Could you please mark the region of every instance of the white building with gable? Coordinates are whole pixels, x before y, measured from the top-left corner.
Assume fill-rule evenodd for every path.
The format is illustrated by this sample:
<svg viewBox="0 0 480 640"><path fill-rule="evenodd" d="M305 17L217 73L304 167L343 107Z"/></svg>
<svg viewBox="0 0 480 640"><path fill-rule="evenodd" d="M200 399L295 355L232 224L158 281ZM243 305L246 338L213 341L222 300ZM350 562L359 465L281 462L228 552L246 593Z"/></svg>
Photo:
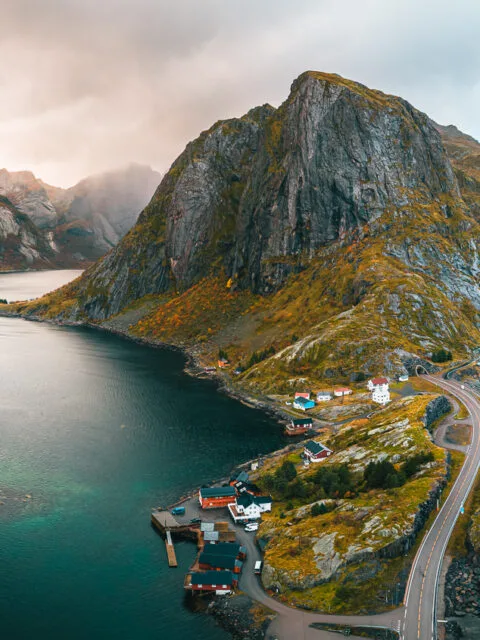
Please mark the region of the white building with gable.
<svg viewBox="0 0 480 640"><path fill-rule="evenodd" d="M374 378L368 382L368 388L372 393L372 401L379 404L384 405L390 401L389 382L387 378L382 377L380 378Z"/></svg>

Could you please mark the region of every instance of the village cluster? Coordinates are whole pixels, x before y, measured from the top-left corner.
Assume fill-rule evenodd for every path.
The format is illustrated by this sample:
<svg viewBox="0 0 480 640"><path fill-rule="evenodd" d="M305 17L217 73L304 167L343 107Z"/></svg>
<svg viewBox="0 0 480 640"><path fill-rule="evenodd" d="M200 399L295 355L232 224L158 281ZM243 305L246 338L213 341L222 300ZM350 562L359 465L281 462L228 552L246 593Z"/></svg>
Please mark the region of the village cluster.
<svg viewBox="0 0 480 640"><path fill-rule="evenodd" d="M185 515L185 506L178 506L168 510L159 510L152 513L152 522L165 536L170 566L177 566L171 538L172 534L197 539L198 555L185 577L184 584L185 589L193 594L210 593L221 595L231 593L237 585L246 557L246 548L237 541L235 531L230 529L228 521L205 522L200 518L195 518L184 524L174 518ZM198 498L201 510L222 509L227 508L233 522L237 525L244 524L247 531L256 531L262 513L272 510L272 498L261 494L259 487L249 481L248 473L243 471L230 480L229 486L219 486L199 489ZM261 561L255 564L255 573L261 573Z"/></svg>
<svg viewBox="0 0 480 640"><path fill-rule="evenodd" d="M230 593L237 584L246 554L246 549L236 542L235 533L228 530L227 523L202 522L199 529L203 532L204 544L203 548L185 580L185 588L195 592L214 592L218 594ZM246 531L254 531L258 529L258 521L263 513L272 510L272 498L261 494L259 487L249 482L248 472L243 471L230 481L229 486L201 488L199 492L199 503L203 510L227 508L234 524L245 524ZM228 535L234 540L220 541Z"/></svg>
<svg viewBox="0 0 480 640"><path fill-rule="evenodd" d="M287 404L293 404L293 408L302 411L307 411L313 408L318 404L328 402L334 398L343 398L352 394L353 390L347 387L338 387L330 391L321 391L314 393L310 391L300 392L296 392L294 396L293 403L287 400ZM377 377L368 381L367 387L371 394L372 401L378 404L383 405L387 404L390 400L389 380L384 377ZM399 381L403 382L408 380L408 375L399 376Z"/></svg>
<svg viewBox="0 0 480 640"><path fill-rule="evenodd" d="M171 539L172 533L196 538L198 547L197 557L185 577L184 586L186 590L196 594L211 593L222 595L231 593L237 586L246 556L246 548L237 541L235 531L231 530L228 521L203 522L201 518L195 518L186 524L179 523L173 516L185 515L185 507L176 507L171 510L160 510L152 514L152 520L155 526L166 535L166 543L170 566L177 566ZM198 502L202 510L227 509L234 525L244 525L246 531L253 532L257 530L263 513L272 511L272 496L263 495L259 487L251 482L247 471L243 471L230 480L229 486L217 486L199 489ZM345 387L338 387L331 391L307 392L296 392L292 407L305 411L315 407L317 403L328 402L334 397L344 397L353 393L352 389ZM327 447L313 439L304 443L302 456L305 466L319 462L334 453ZM384 406L390 401L389 380L383 376L368 381L367 387L371 394L372 401ZM313 419L306 417L299 419L292 419L286 428L287 435L301 435L313 429ZM261 562L256 562L255 573L261 573ZM408 376L402 376L399 381L408 381Z"/></svg>

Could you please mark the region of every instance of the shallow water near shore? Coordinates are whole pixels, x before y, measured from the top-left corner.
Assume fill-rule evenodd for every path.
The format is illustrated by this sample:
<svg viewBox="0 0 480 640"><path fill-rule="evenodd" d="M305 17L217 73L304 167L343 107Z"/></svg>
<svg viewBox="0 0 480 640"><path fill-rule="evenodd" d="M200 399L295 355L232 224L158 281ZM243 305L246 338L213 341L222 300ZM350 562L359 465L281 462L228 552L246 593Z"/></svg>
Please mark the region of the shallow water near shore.
<svg viewBox="0 0 480 640"><path fill-rule="evenodd" d="M179 569L168 569L163 541L150 526L150 508L169 504L194 487L229 474L236 464L283 446L286 441L278 424L269 417L218 392L213 381L196 379L183 374L184 357L178 352L139 345L108 334L88 329L63 327L0 317L0 525L0 615L2 639L101 640L168 639L218 640L229 637L210 617L191 612L186 605L183 590L183 575L196 552L190 543L176 544ZM29 283L30 274L0 275L0 297L21 299L27 288L38 295L49 289L47 272L43 287ZM4 296L6 278L19 277L16 291Z"/></svg>

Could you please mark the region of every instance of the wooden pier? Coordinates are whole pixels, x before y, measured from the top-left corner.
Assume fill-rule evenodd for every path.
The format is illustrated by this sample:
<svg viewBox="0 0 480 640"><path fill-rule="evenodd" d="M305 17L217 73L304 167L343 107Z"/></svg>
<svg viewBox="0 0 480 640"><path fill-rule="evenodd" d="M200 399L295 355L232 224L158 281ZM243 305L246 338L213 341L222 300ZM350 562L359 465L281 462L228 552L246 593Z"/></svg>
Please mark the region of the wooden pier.
<svg viewBox="0 0 480 640"><path fill-rule="evenodd" d="M178 565L175 552L170 530L166 529L166 535L165 542L168 560L169 567L177 567Z"/></svg>

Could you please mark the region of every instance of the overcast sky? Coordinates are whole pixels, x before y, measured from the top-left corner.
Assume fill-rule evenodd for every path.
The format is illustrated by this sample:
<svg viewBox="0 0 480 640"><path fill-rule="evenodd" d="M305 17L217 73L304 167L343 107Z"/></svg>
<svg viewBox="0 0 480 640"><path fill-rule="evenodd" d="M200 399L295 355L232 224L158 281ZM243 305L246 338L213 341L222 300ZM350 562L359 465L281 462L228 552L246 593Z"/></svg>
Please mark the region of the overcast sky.
<svg viewBox="0 0 480 640"><path fill-rule="evenodd" d="M49 183L67 187L87 175L134 161L148 164L164 172L190 139L219 119L241 115L253 106L267 102L277 106L287 97L292 80L307 68L338 73L384 91L402 96L442 124L453 123L466 132L480 139L480 0L253 0L1 0L0 61L0 166L10 170L29 169Z"/></svg>

